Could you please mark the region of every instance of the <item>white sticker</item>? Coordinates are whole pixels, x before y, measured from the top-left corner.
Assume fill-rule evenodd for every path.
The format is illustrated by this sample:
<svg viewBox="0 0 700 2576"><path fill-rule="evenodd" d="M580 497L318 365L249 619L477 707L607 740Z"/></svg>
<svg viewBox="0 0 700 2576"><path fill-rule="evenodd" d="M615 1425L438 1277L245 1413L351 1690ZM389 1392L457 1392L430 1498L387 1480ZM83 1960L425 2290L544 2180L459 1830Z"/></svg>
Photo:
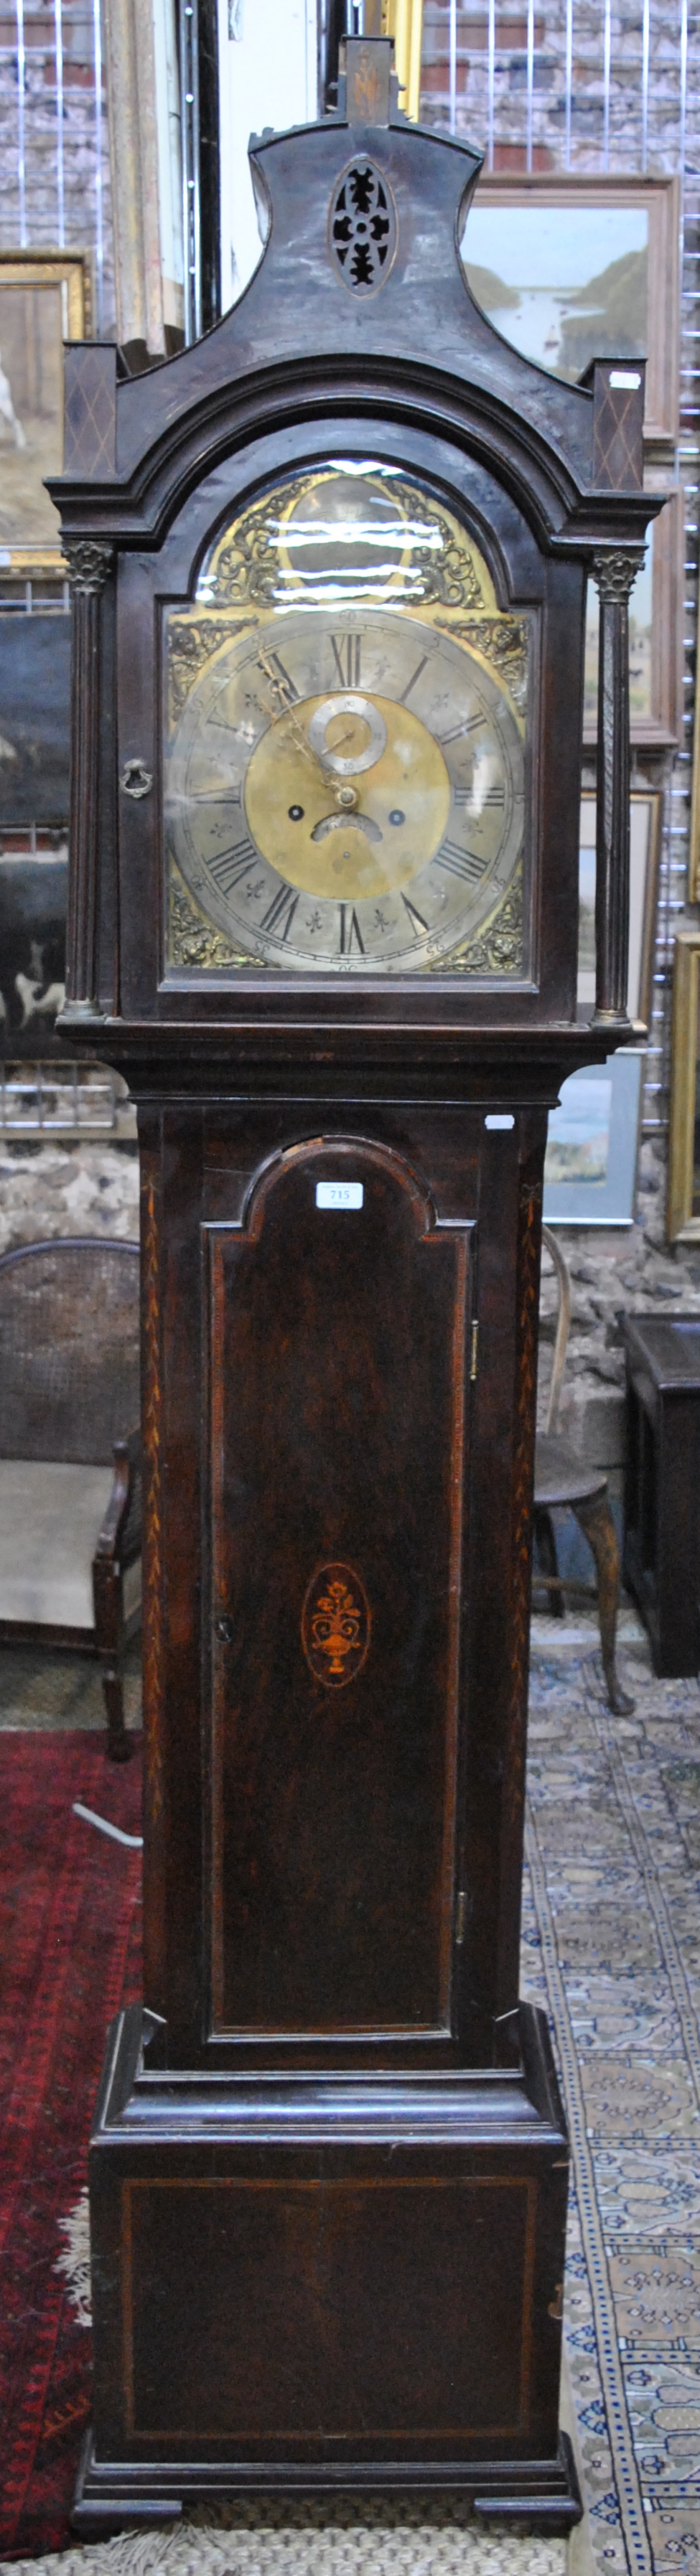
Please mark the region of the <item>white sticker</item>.
<svg viewBox="0 0 700 2576"><path fill-rule="evenodd" d="M485 1126L487 1130L493 1131L512 1130L515 1124L513 1113L488 1113L485 1117Z"/></svg>
<svg viewBox="0 0 700 2576"><path fill-rule="evenodd" d="M618 370L613 369L610 374L609 381L611 389L639 389L641 382L640 372Z"/></svg>
<svg viewBox="0 0 700 2576"><path fill-rule="evenodd" d="M321 1181L316 1184L315 1202L317 1209L338 1211L357 1210L362 1208L364 1195L363 1184L355 1181Z"/></svg>

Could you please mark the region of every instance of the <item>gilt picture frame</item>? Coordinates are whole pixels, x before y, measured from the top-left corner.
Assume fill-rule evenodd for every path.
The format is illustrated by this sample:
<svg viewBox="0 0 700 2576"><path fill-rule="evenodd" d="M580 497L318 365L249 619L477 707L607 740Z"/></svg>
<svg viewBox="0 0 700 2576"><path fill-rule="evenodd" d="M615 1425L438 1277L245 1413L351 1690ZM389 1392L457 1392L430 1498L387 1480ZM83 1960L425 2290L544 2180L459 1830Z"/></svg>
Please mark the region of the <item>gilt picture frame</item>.
<svg viewBox="0 0 700 2576"><path fill-rule="evenodd" d="M70 249L0 252L0 605L3 586L24 579L61 577L64 571L57 513L44 487L45 477L63 470L63 343L90 337L92 304L89 254Z"/></svg>
<svg viewBox="0 0 700 2576"><path fill-rule="evenodd" d="M700 1242L700 926L678 931L674 944L667 1220L668 1241Z"/></svg>
<svg viewBox="0 0 700 2576"><path fill-rule="evenodd" d="M636 744L660 748L679 739L682 717L683 501L675 480L678 427L679 203L677 178L646 179L577 174L572 176L487 174L479 182L460 247L468 283L489 320L530 359L574 382L593 356L645 357L644 486L669 495L650 538L646 561L630 599L631 737ZM597 723L597 596L592 582L588 592L584 740L594 742Z"/></svg>

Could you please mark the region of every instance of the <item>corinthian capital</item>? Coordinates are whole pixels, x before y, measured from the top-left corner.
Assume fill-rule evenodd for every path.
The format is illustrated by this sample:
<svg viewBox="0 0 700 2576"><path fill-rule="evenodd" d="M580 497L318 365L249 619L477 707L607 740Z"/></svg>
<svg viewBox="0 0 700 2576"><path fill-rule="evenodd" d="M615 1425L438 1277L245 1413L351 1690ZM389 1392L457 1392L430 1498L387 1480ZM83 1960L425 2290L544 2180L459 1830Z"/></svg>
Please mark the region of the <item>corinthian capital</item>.
<svg viewBox="0 0 700 2576"><path fill-rule="evenodd" d="M104 587L112 566L113 549L110 544L88 538L64 536L62 540L62 551L67 567L71 589L74 594L99 595Z"/></svg>
<svg viewBox="0 0 700 2576"><path fill-rule="evenodd" d="M593 560L593 573L601 602L625 603L628 599L636 576L643 566L646 549L642 547L630 547L629 549L595 553Z"/></svg>

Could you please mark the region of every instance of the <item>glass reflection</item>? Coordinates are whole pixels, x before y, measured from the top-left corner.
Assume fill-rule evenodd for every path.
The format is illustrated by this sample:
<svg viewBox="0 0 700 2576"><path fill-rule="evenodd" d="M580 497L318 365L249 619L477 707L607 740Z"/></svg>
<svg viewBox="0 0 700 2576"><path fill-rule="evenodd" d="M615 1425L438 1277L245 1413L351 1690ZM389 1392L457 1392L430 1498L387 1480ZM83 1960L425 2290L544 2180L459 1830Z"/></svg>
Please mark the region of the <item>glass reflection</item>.
<svg viewBox="0 0 700 2576"><path fill-rule="evenodd" d="M252 548L258 584L270 608L283 612L337 605L418 605L434 596L444 566L444 579L458 530L445 514L415 515L415 488L407 485L399 469L375 461L338 458L305 479L301 494L297 477L281 510L278 491L267 509L262 499L237 524L238 539ZM195 597L199 605L216 606L230 596L229 560L232 529L216 542L200 574Z"/></svg>

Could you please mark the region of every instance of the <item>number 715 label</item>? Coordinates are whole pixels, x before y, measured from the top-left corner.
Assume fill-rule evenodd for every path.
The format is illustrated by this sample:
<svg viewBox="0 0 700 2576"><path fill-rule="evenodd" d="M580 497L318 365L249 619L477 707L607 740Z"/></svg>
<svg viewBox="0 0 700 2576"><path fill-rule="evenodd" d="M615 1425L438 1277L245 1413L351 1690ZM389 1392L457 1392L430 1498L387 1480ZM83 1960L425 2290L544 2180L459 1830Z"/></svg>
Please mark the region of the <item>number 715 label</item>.
<svg viewBox="0 0 700 2576"><path fill-rule="evenodd" d="M321 1181L316 1184L315 1201L317 1209L326 1210L357 1210L363 1207L363 1184L355 1181L341 1181Z"/></svg>

